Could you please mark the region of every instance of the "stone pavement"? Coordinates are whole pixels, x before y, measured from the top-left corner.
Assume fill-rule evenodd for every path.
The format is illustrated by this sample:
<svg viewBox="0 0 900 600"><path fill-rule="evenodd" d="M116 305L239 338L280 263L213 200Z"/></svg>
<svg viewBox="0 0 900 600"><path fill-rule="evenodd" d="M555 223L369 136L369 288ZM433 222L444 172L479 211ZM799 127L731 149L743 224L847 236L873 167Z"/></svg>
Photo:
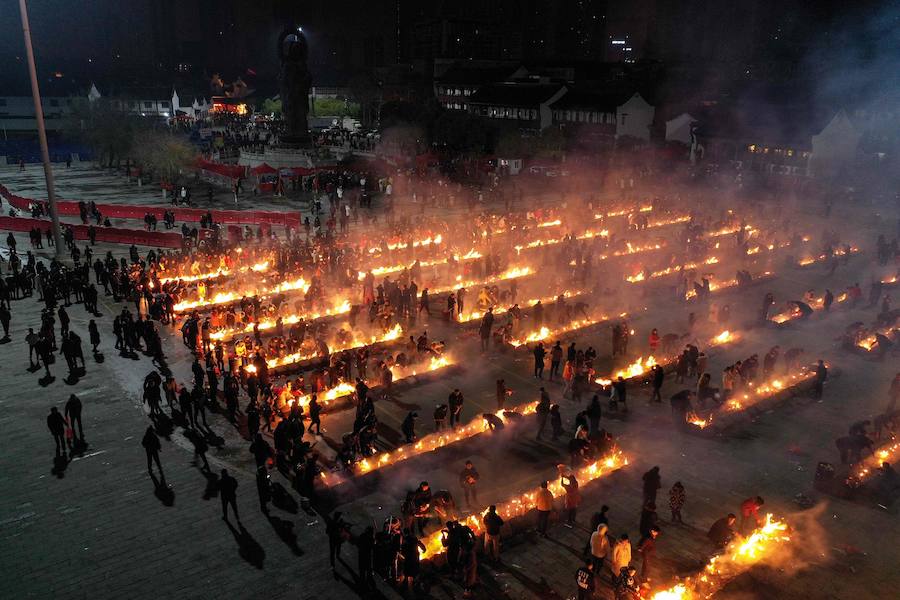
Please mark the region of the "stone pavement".
<svg viewBox="0 0 900 600"><path fill-rule="evenodd" d="M139 400L140 380L153 367L145 356L136 361L119 357L112 348L111 317L119 307L101 305L104 364L88 361L87 375L75 385L66 385L61 360L51 368L56 380L44 388L28 371L24 336L30 323L38 322L39 306L33 299L13 302L12 342L0 346L0 424L6 434L0 464L4 493L0 499L0 598L215 597L353 598L344 568L337 583L328 572L323 520L302 510L294 515L273 508L271 521L259 513L246 442L221 416L211 415L210 427L225 438L225 448L208 453L214 472L226 465L239 478L238 500L246 535L222 522L219 503L204 475L192 463L192 453L181 432L163 443L162 462L175 499L171 507L163 502L147 474L140 439L149 421ZM895 597L898 550L890 542L898 531L896 512L829 498L810 491L816 461L838 459L832 442L853 422L881 411L896 363L873 363L841 351L831 340L851 321L872 319L872 311L842 309L788 329L759 329L748 332L740 345L712 353L709 372L718 374L725 365L774 345L805 347L812 358L822 356L843 371L830 382L821 403L797 398L730 433L710 440L678 433L672 426L667 406L647 405L644 392L632 393L628 420L604 418L603 426L615 434L633 462L627 469L583 488L584 499L575 530L555 522L547 540L525 533L504 541L504 566L483 565L481 598L570 598L574 592L573 578L588 531L589 515L602 504L610 505L611 534L628 533L636 545L641 473L659 464L664 482L659 502L663 533L659 541L659 582L695 572L708 556L705 533L711 523L757 492L766 498L766 509L798 526L793 551L773 568L760 568L739 579L722 597L757 598L800 598ZM534 486L566 458L564 443L537 442L526 435L443 450L385 471L374 489L365 489L341 507L358 526L397 513L403 491L424 478L457 494L456 476L467 456L473 458L484 479L479 505L499 501ZM530 356L521 353L480 357L473 344L448 339L454 356L464 363L461 371L401 392L392 402L377 404L387 438L396 437L404 412L420 407L420 432L430 431L431 408L457 386L466 394L464 421L494 409L493 381L501 375L515 391L515 404L535 397L538 383L530 378ZM50 405L62 406L72 391L85 403L85 432L90 448L59 476L53 475L53 443L44 421ZM799 296L805 289L868 281L868 258L860 256L829 280L822 270L793 271L770 286L779 298ZM664 331L682 329L689 308L652 298L651 309L635 321L638 346L652 326ZM687 487L684 527L668 524L665 494L676 479ZM765 290L727 296L737 325L754 310ZM187 355L176 334L164 345L179 382L188 379ZM607 352L608 328L563 337ZM432 598L458 598L459 587L427 571ZM327 435L339 439L350 415L342 412L322 418ZM87 314L77 305L70 310L73 328L86 340ZM578 408L562 398L560 386L547 387L562 407L566 426ZM802 512L791 501L801 491L821 501L815 508ZM860 242L870 239L870 221L860 226ZM418 325L440 333L442 325L422 322ZM350 546L344 552L353 566L356 551ZM670 378L663 394L678 390ZM846 212L848 222L865 218Z"/></svg>

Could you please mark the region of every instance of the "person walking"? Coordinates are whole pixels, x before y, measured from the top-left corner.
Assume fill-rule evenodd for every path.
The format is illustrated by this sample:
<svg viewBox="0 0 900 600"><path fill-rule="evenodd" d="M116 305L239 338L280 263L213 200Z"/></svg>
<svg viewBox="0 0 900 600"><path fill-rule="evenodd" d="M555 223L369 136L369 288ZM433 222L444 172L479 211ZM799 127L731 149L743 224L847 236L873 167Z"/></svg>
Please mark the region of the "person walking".
<svg viewBox="0 0 900 600"><path fill-rule="evenodd" d="M457 387L449 396L448 400L450 428L453 429L460 425L462 407L464 403L464 398L460 390Z"/></svg>
<svg viewBox="0 0 900 600"><path fill-rule="evenodd" d="M89 336L89 340L92 347L92 351L94 354L98 354L98 347L101 341L99 331L97 326L95 320L91 319L88 326Z"/></svg>
<svg viewBox="0 0 900 600"><path fill-rule="evenodd" d="M547 538L547 529L549 522L550 515L554 506L554 497L552 493L548 488L548 481L543 481L536 495L536 507L538 515L537 528L538 533L543 537Z"/></svg>
<svg viewBox="0 0 900 600"><path fill-rule="evenodd" d="M220 495L222 507L223 520L228 521L227 510L229 505L231 506L238 524L241 522L236 504L236 491L238 486L238 482L235 477L230 476L227 470L223 468L221 471L219 484L220 488Z"/></svg>
<svg viewBox="0 0 900 600"><path fill-rule="evenodd" d="M160 473L160 477L164 481L165 479L162 467L161 466L159 454L161 449L161 444L159 438L154 430L153 426L148 426L142 439L142 445L146 451L148 473L152 475L152 463L155 462Z"/></svg>
<svg viewBox="0 0 900 600"><path fill-rule="evenodd" d="M65 405L64 410L65 417L74 433L76 424L77 422L78 429L77 427L78 439L82 442L84 442L84 437L82 421L82 404L80 400L75 394L71 394Z"/></svg>
<svg viewBox="0 0 900 600"><path fill-rule="evenodd" d="M487 556L495 561L500 562L500 534L504 521L496 512L496 505L491 505L483 519L485 527L484 549Z"/></svg>
<svg viewBox="0 0 900 600"><path fill-rule="evenodd" d="M822 399L824 384L828 376L828 370L823 360L818 360L818 362L815 371L815 381L813 393L813 399Z"/></svg>
<svg viewBox="0 0 900 600"><path fill-rule="evenodd" d="M576 523L577 510L581 502L581 495L578 482L572 473L561 478L561 484L566 493L564 499L564 505L567 512L567 520L566 524L571 528Z"/></svg>
<svg viewBox="0 0 900 600"><path fill-rule="evenodd" d="M56 407L51 407L50 412L46 420L48 428L52 435L56 446L56 455L65 457L67 453L67 449L65 441L65 436L66 420Z"/></svg>

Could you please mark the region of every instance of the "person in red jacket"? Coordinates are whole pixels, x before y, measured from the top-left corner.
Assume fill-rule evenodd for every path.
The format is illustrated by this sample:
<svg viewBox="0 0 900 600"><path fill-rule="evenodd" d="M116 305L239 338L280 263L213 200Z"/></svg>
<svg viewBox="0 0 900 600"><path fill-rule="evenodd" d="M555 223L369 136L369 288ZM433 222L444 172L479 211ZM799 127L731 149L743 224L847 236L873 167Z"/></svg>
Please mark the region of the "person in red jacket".
<svg viewBox="0 0 900 600"><path fill-rule="evenodd" d="M759 514L759 510L764 503L764 498L757 496L744 500L741 505L741 516L740 531L743 535L745 531L745 523L752 518L757 526L761 525L761 520Z"/></svg>

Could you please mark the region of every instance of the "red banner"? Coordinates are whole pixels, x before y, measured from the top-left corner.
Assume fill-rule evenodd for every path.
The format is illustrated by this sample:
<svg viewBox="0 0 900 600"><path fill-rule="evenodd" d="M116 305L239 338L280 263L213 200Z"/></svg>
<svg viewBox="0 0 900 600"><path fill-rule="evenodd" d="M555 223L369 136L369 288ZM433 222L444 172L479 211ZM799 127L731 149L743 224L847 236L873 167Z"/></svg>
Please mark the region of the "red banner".
<svg viewBox="0 0 900 600"><path fill-rule="evenodd" d="M96 241L108 243L149 246L163 248L182 248L182 236L178 233L173 233L104 227L96 227ZM36 227L44 236L51 226L47 220L0 216L0 230L26 232ZM72 229L76 240L88 240L88 225L78 225L65 225Z"/></svg>
<svg viewBox="0 0 900 600"><path fill-rule="evenodd" d="M171 207L177 221L198 222L209 212L217 223L262 224L299 228L301 222L300 213L292 213L267 211L208 210L197 208ZM163 214L167 207L153 206L109 204L96 204L98 209L104 217L142 220L146 214L153 214L159 220L163 220ZM23 197L13 194L4 186L0 184L0 195L13 206L21 210L30 211L30 205L37 202L45 205L46 213L46 202ZM80 216L78 201L57 201L59 216Z"/></svg>

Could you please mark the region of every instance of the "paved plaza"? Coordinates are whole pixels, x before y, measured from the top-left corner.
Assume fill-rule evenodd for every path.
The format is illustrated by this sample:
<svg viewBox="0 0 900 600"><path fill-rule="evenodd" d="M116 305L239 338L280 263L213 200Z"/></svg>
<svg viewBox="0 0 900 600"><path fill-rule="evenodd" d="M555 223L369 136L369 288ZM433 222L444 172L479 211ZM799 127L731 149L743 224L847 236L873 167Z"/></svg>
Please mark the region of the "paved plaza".
<svg viewBox="0 0 900 600"><path fill-rule="evenodd" d="M0 425L4 434L0 463L0 598L256 598L339 599L355 597L356 550L345 544L343 564L332 577L323 517L301 502L296 514L273 507L268 518L259 511L249 444L222 414L210 414L210 426L225 442L208 453L213 473L227 467L237 478L241 523L222 521L216 481L194 465L191 445L179 427L163 443L161 459L170 491L160 491L147 474L141 438L150 421L139 394L144 376L154 368L149 357L124 358L113 349L112 318L123 307L100 297L101 363L87 356L86 375L74 384L66 382L62 357L50 368L55 379L44 387L28 368L27 329L39 325L41 304L32 298L12 302L11 342L0 345ZM873 320L875 309L841 307L784 329L751 326L766 290L783 299L831 286L867 285L876 271L872 257L875 228L898 217L863 208L835 207L835 214L858 231L853 240L863 251L830 277L824 267L785 271L772 283L726 294L741 342L711 351L708 371L717 379L723 367L756 352L762 356L772 345L805 348L809 359L825 358L833 372L821 401L799 396L709 440L674 428L668 402L650 405L648 389L634 389L627 418L603 418L602 426L613 434L631 462L625 469L583 487L584 500L574 529L554 519L547 540L527 531L503 540L503 565L481 564L478 598L538 599L571 598L591 515L603 503L610 507L610 533L628 532L637 545L642 474L656 464L661 468L663 499L676 480L688 490L683 524L670 524L665 500L660 502L659 564L653 581L666 582L698 571L710 555L706 533L712 523L757 493L765 498L765 509L795 525L794 540L782 558L736 578L717 598L895 598L900 585L897 508L838 500L813 490L813 477L818 461L839 462L834 442L851 424L884 411L897 360L875 362L844 351L836 340L851 322ZM479 507L500 501L555 476L557 463L567 462L566 437L558 442L537 441L528 425L514 435L492 436L410 459L340 496L337 505L357 532L398 512L404 493L426 478L434 489L450 489L461 503L457 476L467 458L475 463L482 477ZM401 389L393 398L377 403L381 438L390 445L401 443L400 423L409 410L418 410L420 433L431 432L431 412L456 387L464 393L463 423L495 409L495 380L504 377L516 404L537 398L542 384L561 407L567 431L581 406L563 398L561 384L536 381L531 375L532 356L525 350L479 353L477 335L434 317L420 319L409 334L427 330L431 339L443 339L459 367ZM631 359L644 352L648 330L684 331L692 306L659 297L621 295L597 300L636 316L628 322L637 330ZM120 177L81 167L56 171L60 197L122 203L162 202L150 188L138 190ZM82 399L87 450L60 471L54 468L54 446L44 420L50 406L62 407L72 392ZM343 433L352 429L353 410L323 416L323 436L307 436L330 461ZM601 372L611 369L609 326L598 326L560 339L599 349ZM169 363L179 383L190 379L190 355L174 327L162 339ZM22 196L41 196L41 171L33 165L25 174L0 166L0 181ZM463 590L440 572L426 568L425 581L435 599L461 598ZM86 341L89 315L77 304L70 309L73 329ZM817 212L800 205L811 232L824 227ZM252 207L287 211L299 202L257 203ZM803 508L794 501L799 493L815 499L813 508ZM666 399L680 388L670 376L662 392ZM392 599L398 594L379 581L379 594ZM718 326L700 325L713 334Z"/></svg>

